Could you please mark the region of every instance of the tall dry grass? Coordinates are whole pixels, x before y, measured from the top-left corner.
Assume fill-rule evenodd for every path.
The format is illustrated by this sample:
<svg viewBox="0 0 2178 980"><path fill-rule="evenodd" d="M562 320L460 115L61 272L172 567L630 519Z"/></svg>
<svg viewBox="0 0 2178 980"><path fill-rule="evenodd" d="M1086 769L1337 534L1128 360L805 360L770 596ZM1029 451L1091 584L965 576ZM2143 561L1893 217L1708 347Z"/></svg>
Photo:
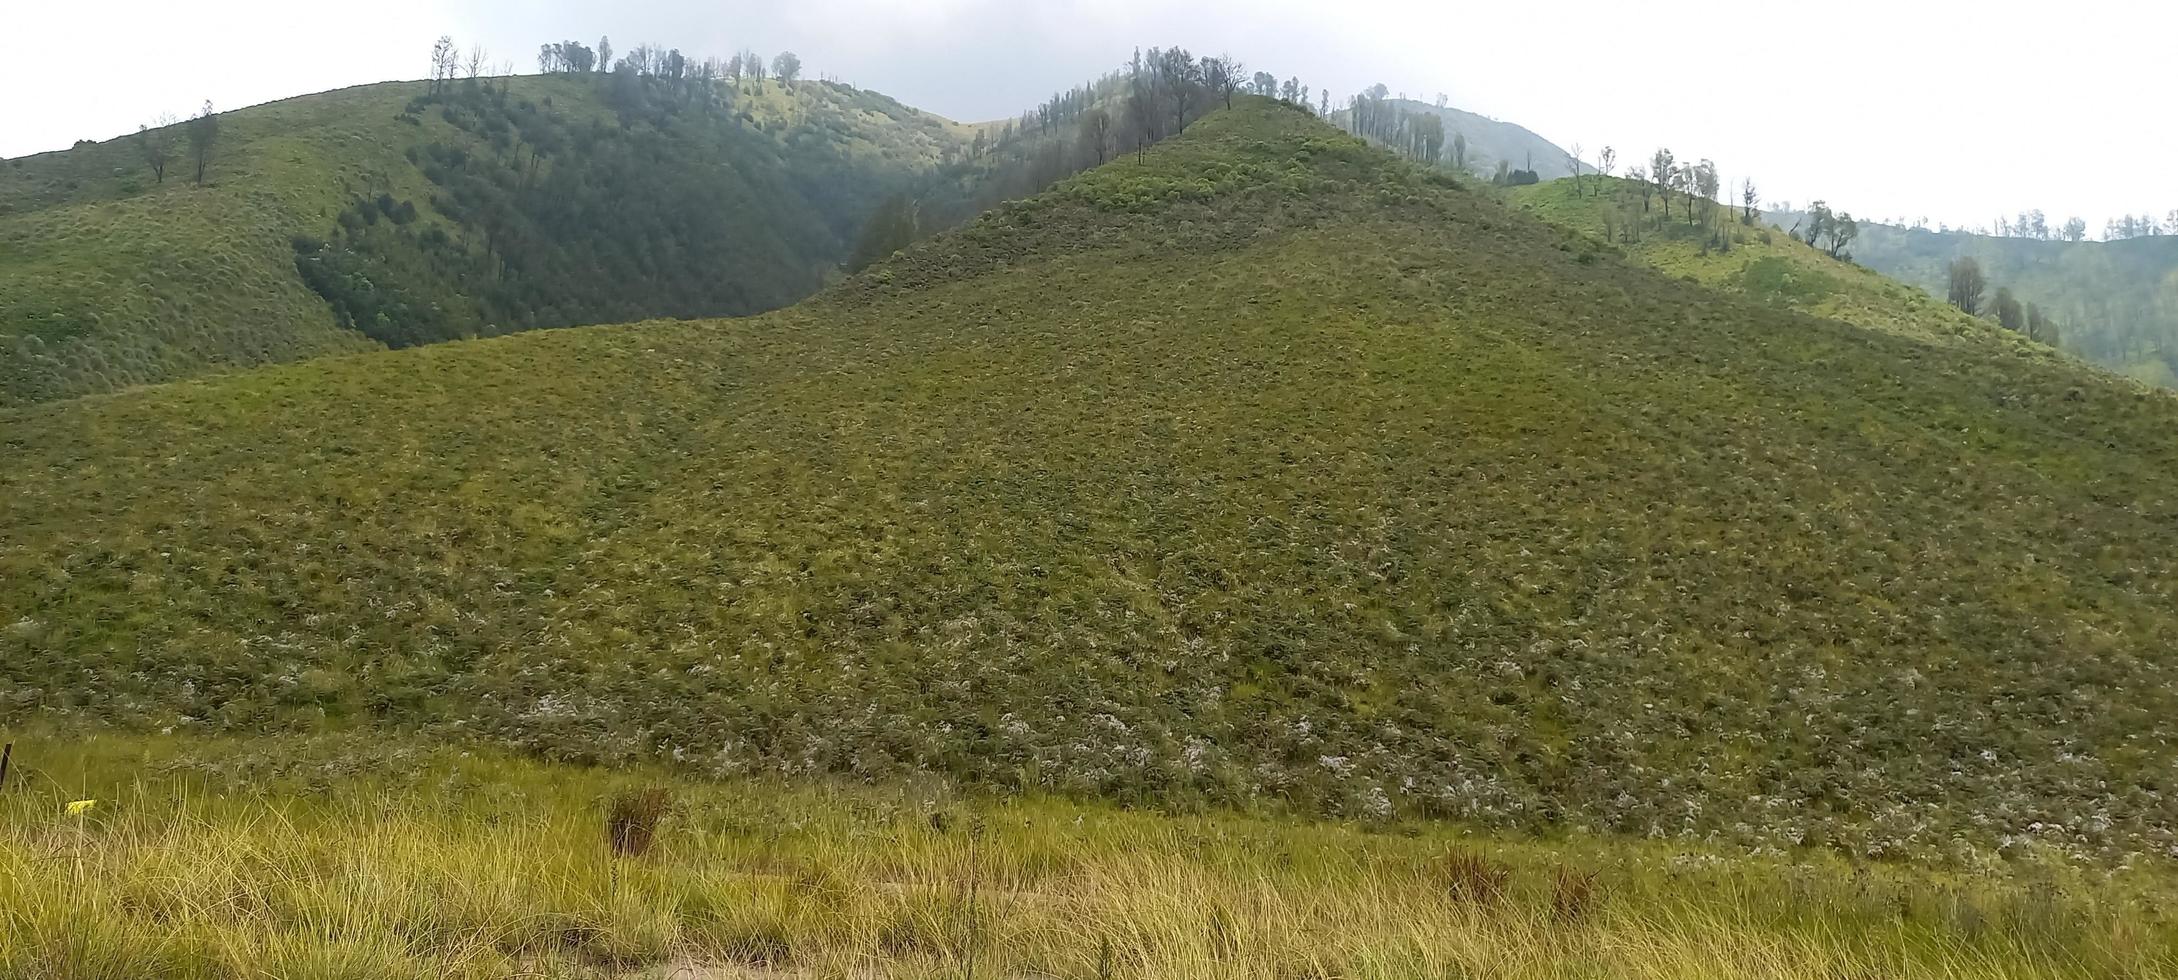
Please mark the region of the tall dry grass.
<svg viewBox="0 0 2178 980"><path fill-rule="evenodd" d="M956 977L2134 977L2178 975L2178 951L2155 874L2096 876L2058 867L2035 875L1953 875L1674 852L1636 843L1496 841L1429 826L1386 832L1240 816L1162 816L1054 801L961 800L933 786L862 789L764 785L664 785L656 775L575 770L442 751L392 765L259 765L249 759L290 746L219 746L180 759L171 744L102 742L77 748L32 740L33 770L0 803L0 977L66 980L172 977L812 976ZM65 801L95 794L101 804L80 818L63 815Z"/></svg>

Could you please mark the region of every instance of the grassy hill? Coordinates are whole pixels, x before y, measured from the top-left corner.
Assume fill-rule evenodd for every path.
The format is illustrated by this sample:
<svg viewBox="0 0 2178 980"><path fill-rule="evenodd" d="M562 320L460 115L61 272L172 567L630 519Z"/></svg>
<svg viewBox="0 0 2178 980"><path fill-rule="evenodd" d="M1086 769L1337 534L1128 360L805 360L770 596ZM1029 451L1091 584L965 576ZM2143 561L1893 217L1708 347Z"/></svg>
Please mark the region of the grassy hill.
<svg viewBox="0 0 2178 980"><path fill-rule="evenodd" d="M746 314L785 305L814 291L846 256L863 221L886 196L919 187L966 148L972 131L873 94L824 83L695 91L653 79L562 75L463 82L434 98L424 83L387 83L310 96L223 114L222 140L205 186L193 186L184 166L158 184L128 138L0 163L0 405L29 403L202 374L210 370L534 327L658 316Z"/></svg>
<svg viewBox="0 0 2178 980"><path fill-rule="evenodd" d="M670 760L699 773L913 774L1166 805L1205 801L1359 817L1432 816L1535 831L1575 829L1915 857L2045 845L2079 855L2161 851L2178 841L2178 806L2167 792L2178 695L2162 679L2178 581L2178 403L2021 345L1850 326L1658 274L1438 176L1402 166L1298 112L1251 100L1137 161L1119 161L903 254L805 304L754 319L556 331L307 362L9 413L0 455L0 719L59 718L196 733L282 732L365 725L504 744L560 761Z"/></svg>
<svg viewBox="0 0 2178 980"><path fill-rule="evenodd" d="M2156 236L2108 242L2061 242L1912 229L1869 223L1853 247L1855 260L1884 274L1942 296L1947 288L1946 269L1955 258L1972 257L1980 263L1994 288L2009 286L2023 302L2035 302L2060 321L2064 347L2087 359L2142 380L2167 387L2178 387L2178 236Z"/></svg>
<svg viewBox="0 0 2178 980"><path fill-rule="evenodd" d="M1968 316L1923 292L1855 262L1835 258L1760 220L1752 226L1741 223L1738 210L1719 206L1689 222L1679 201L1668 219L1660 202L1652 201L1645 207L1635 183L1590 175L1580 181L1558 180L1497 191L1512 205L1556 225L1586 234L1665 274L1782 309L1798 311L1928 343L1961 345L2029 357L2049 357L2054 353L1984 320Z"/></svg>

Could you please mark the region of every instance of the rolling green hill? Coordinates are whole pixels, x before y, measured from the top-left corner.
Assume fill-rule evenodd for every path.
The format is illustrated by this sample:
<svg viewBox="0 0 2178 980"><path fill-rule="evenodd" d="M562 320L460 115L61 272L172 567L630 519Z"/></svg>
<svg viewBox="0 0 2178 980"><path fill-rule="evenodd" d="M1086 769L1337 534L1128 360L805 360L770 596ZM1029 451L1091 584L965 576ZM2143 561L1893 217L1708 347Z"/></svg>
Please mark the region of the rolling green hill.
<svg viewBox="0 0 2178 980"><path fill-rule="evenodd" d="M1719 205L1689 222L1678 204L1668 219L1659 201L1644 205L1636 184L1623 179L1590 176L1578 182L1563 179L1499 190L1509 203L1550 223L1586 234L1661 272L1782 309L1798 311L1920 341L2005 351L2024 357L2049 357L2054 353L1984 319L1969 316L1918 290L1856 263L1836 258L1760 221L1752 225L1741 223L1739 211Z"/></svg>
<svg viewBox="0 0 2178 980"><path fill-rule="evenodd" d="M703 774L919 775L1172 807L1209 802L1369 819L1421 816L1549 834L1576 830L1895 857L2162 852L2178 843L2178 700L2163 642L2178 622L2178 401L2026 346L1950 328L1857 326L1661 274L1452 180L1398 163L1296 110L1250 98L1168 142L920 245L797 306L755 318L562 330L309 361L6 413L0 436L0 721L262 735L367 726L575 761L660 763Z"/></svg>
<svg viewBox="0 0 2178 980"><path fill-rule="evenodd" d="M1932 231L1868 223L1852 248L1856 262L1941 297L1947 289L1946 269L1953 260L1967 256L1979 261L1992 286L2010 287L2023 302L2035 302L2060 322L2063 346L2094 362L2159 386L2178 387L2178 236L2154 236L2107 242L2062 242Z"/></svg>
<svg viewBox="0 0 2178 980"><path fill-rule="evenodd" d="M967 150L972 131L869 93L827 83L700 89L639 76L548 76L459 82L434 95L425 83L385 83L223 113L221 142L204 187L179 164L159 184L129 138L0 163L0 405L32 403L253 364L545 326L663 316L744 314L779 307L814 292L846 256L863 222L888 195L920 189Z"/></svg>

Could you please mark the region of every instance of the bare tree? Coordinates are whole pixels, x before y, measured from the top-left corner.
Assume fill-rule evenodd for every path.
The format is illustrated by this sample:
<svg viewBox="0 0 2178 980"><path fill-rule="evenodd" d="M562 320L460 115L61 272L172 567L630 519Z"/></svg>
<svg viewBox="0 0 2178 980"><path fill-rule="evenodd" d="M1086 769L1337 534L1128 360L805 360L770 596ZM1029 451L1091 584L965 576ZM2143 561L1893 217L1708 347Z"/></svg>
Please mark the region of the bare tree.
<svg viewBox="0 0 2178 980"><path fill-rule="evenodd" d="M192 162L195 167L195 182L201 187L215 150L219 131L219 118L211 102L207 101L196 116L191 119L186 127Z"/></svg>
<svg viewBox="0 0 2178 980"><path fill-rule="evenodd" d="M1222 96L1226 108L1231 108L1232 97L1244 84L1246 67L1240 60L1228 54L1212 59L1206 59L1203 64L1206 80L1213 91Z"/></svg>
<svg viewBox="0 0 2178 980"><path fill-rule="evenodd" d="M1616 152L1614 147L1607 145L1599 152L1599 173L1606 178L1610 177L1615 167L1616 157ZM1598 181L1597 193L1600 197L1602 181Z"/></svg>
<svg viewBox="0 0 2178 980"><path fill-rule="evenodd" d="M1081 125L1082 139L1094 148L1098 165L1105 163L1110 146L1113 123L1110 113L1102 107L1090 109L1083 115Z"/></svg>
<svg viewBox="0 0 2178 980"><path fill-rule="evenodd" d="M1574 192L1576 197L1580 196L1582 189L1581 179L1583 171L1583 165L1582 158L1583 148L1582 144L1575 142L1567 152L1568 163L1571 170L1574 183Z"/></svg>
<svg viewBox="0 0 2178 980"><path fill-rule="evenodd" d="M488 58L487 50L481 45L473 45L468 54L465 65L465 75L467 79L475 80L482 74Z"/></svg>
<svg viewBox="0 0 2178 980"><path fill-rule="evenodd" d="M444 82L451 76L455 49L455 44L450 35L443 35L435 42L432 52L431 93L436 94L442 90Z"/></svg>
<svg viewBox="0 0 2178 980"><path fill-rule="evenodd" d="M151 123L140 127L134 138L141 154L154 173L156 183L163 183L164 173L174 153L174 128L178 120L170 113L163 113Z"/></svg>

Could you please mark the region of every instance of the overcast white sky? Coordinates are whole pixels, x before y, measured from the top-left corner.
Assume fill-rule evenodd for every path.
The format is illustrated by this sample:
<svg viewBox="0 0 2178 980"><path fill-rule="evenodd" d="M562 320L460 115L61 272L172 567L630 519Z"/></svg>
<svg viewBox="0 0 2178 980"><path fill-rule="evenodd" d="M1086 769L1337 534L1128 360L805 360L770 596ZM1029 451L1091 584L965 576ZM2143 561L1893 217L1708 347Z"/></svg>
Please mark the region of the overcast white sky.
<svg viewBox="0 0 2178 980"><path fill-rule="evenodd" d="M166 110L182 115L207 99L225 109L356 83L423 75L431 40L445 32L532 72L539 42L609 35L620 50L648 40L698 55L794 49L813 73L856 83L955 119L1001 118L1122 61L1134 46L1181 44L1200 53L1224 52L1343 98L1377 80L1426 100L1444 91L1456 106L1523 124L1561 145L1617 146L1622 160L1667 144L1682 157L1713 157L1728 177L1752 175L1771 201L1827 200L1858 215L1980 225L2030 207L2087 218L2096 231L2114 213L2166 213L2178 205L2178 4L2162 0L1777 0L1396 2L1392 0L712 0L380 0L353 4L276 0L62 2L0 0L0 22L13 42L0 65L0 156L16 156L119 135Z"/></svg>

